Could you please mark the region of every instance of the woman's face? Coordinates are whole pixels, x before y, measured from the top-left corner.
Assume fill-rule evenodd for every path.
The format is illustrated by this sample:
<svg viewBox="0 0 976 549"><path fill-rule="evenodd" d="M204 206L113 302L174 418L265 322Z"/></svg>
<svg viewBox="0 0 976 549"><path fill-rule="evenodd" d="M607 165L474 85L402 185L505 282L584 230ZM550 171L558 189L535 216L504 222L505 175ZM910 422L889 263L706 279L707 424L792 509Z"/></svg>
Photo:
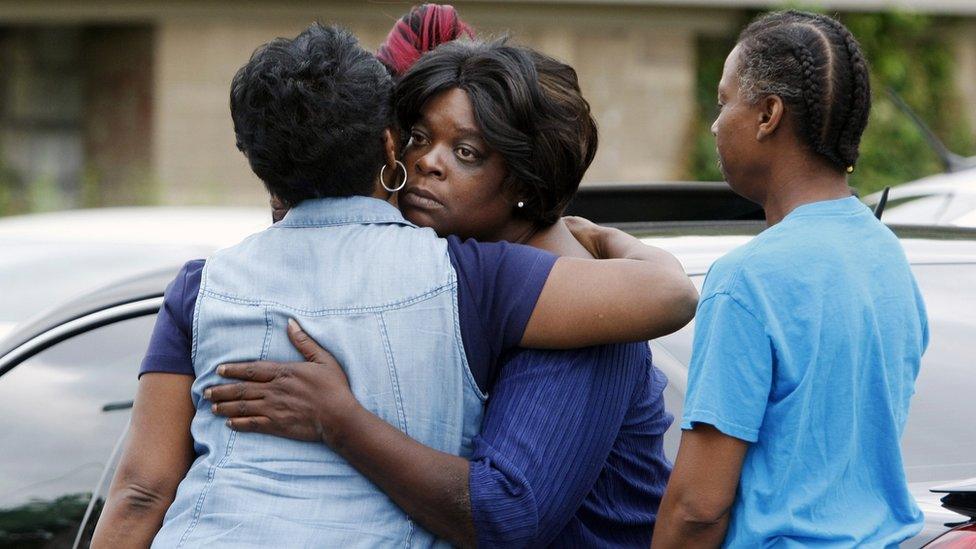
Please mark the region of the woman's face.
<svg viewBox="0 0 976 549"><path fill-rule="evenodd" d="M739 79L738 74L740 47L737 46L727 57L718 89L719 114L710 129L715 137L721 170L726 180L736 193L756 201L755 190L750 187L760 176L762 161L757 141L757 133L761 118L761 113L757 106L749 103L739 94Z"/></svg>
<svg viewBox="0 0 976 549"><path fill-rule="evenodd" d="M420 226L431 227L441 236L454 235L488 241L501 239L506 227L513 221L514 201L502 188L507 172L503 157L491 148L484 139L475 118L471 102L466 92L460 89L451 89L434 96L424 105L420 117L409 131L409 140L402 157L408 173L407 183L399 198L399 206L406 219Z"/></svg>

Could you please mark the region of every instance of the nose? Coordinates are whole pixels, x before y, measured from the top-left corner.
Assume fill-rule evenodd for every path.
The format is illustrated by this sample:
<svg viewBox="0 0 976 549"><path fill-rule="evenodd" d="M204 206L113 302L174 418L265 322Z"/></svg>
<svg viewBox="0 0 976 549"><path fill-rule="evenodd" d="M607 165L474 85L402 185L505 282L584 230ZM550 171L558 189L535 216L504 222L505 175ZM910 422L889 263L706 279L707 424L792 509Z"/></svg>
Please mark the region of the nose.
<svg viewBox="0 0 976 549"><path fill-rule="evenodd" d="M713 136L717 136L717 130L718 118L716 118L713 122L710 128L710 131Z"/></svg>
<svg viewBox="0 0 976 549"><path fill-rule="evenodd" d="M414 168L420 174L437 178L443 180L444 174L443 163L437 147L432 147L416 160Z"/></svg>

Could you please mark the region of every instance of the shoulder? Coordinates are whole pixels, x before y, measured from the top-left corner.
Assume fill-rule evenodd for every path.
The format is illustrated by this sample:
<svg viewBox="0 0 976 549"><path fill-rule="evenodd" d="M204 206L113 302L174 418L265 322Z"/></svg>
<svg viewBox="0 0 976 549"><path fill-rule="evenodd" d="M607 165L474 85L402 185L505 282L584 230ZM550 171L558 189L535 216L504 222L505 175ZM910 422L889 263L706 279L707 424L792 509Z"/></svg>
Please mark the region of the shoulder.
<svg viewBox="0 0 976 549"><path fill-rule="evenodd" d="M803 264L807 261L801 257L810 253L810 248L796 238L792 228L781 224L768 228L748 242L734 249L714 262L709 269L701 294L701 302L717 294L726 294L740 301L748 302L751 294L759 288L773 286L787 281L793 273L787 266Z"/></svg>
<svg viewBox="0 0 976 549"><path fill-rule="evenodd" d="M166 299L179 299L186 294L192 293L194 297L200 286L200 282L206 259L196 259L187 262L182 266L166 290Z"/></svg>
<svg viewBox="0 0 976 549"><path fill-rule="evenodd" d="M452 260L456 262L467 261L485 262L500 261L534 261L542 259L548 259L555 260L555 256L549 252L530 246L503 241L493 242L483 242L473 239L462 239L454 235L450 235L446 239L448 252L451 256Z"/></svg>
<svg viewBox="0 0 976 549"><path fill-rule="evenodd" d="M447 241L447 250L452 264L462 285L468 284L473 288L481 288L486 291L500 287L509 288L513 296L530 301L534 307L535 299L525 298L532 293L537 294L548 277L557 257L549 252L528 246L506 242L480 242L473 239L462 240L455 236L448 236Z"/></svg>
<svg viewBox="0 0 976 549"><path fill-rule="evenodd" d="M186 279L199 278L201 275L206 263L206 259L195 259L185 263L180 272Z"/></svg>

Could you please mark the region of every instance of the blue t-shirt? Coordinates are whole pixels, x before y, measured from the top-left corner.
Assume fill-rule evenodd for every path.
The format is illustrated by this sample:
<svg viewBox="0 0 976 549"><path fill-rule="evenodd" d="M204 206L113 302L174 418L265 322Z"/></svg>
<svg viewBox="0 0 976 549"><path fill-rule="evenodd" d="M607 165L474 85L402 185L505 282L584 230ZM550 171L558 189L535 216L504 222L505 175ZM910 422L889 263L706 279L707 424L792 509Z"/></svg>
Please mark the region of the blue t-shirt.
<svg viewBox="0 0 976 549"><path fill-rule="evenodd" d="M855 197L805 204L748 243L715 262L706 277L699 307L682 424L683 430L705 422L727 435L752 443L747 451L725 543L728 547L783 546L892 546L920 531L923 516L908 491L899 445L928 333L924 304L898 239Z"/></svg>
<svg viewBox="0 0 976 549"><path fill-rule="evenodd" d="M486 392L502 353L518 346L536 303L556 259L551 253L531 247L503 242L483 243L472 240L463 241L453 236L448 238L448 252L458 278L458 306L460 331L469 366L480 388ZM195 375L191 358L192 320L204 264L204 259L187 262L167 289L139 374L161 372Z"/></svg>

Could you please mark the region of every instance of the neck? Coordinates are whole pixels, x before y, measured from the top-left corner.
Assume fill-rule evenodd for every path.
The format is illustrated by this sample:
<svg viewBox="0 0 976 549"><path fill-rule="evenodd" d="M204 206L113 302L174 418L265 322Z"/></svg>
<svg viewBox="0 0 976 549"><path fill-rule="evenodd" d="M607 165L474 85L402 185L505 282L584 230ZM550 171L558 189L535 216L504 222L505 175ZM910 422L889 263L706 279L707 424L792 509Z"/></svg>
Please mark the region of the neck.
<svg viewBox="0 0 976 549"><path fill-rule="evenodd" d="M771 174L770 182L766 187L766 193L761 202L766 214L767 225L771 226L778 223L796 208L805 204L822 201L850 197L851 193L845 174L839 173L832 167L821 162L808 161L800 164L789 164L787 168Z"/></svg>
<svg viewBox="0 0 976 549"><path fill-rule="evenodd" d="M537 230L534 224L526 220L512 220L491 233L477 238L487 241L505 241L514 243L525 244L536 234Z"/></svg>
<svg viewBox="0 0 976 549"><path fill-rule="evenodd" d="M386 201L395 206L398 205L397 201L398 193L391 193L384 188L378 181L374 187L372 194L367 196L385 201Z"/></svg>

